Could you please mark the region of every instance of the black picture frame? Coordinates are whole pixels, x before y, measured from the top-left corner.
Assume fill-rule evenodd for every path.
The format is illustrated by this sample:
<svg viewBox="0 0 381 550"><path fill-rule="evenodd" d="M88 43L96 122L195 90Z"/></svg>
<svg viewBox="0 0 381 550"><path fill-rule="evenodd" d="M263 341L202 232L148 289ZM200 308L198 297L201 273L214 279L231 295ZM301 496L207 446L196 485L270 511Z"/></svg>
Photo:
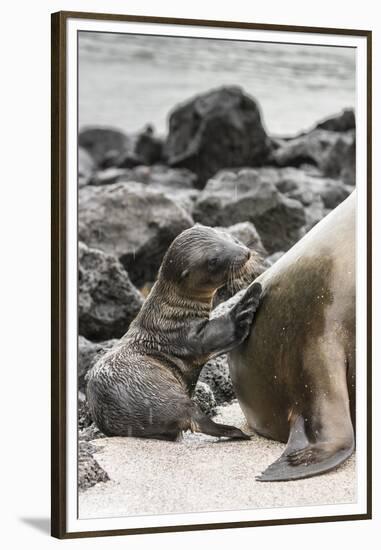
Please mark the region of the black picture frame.
<svg viewBox="0 0 381 550"><path fill-rule="evenodd" d="M371 335L372 301L371 279L372 265L371 251L372 243L371 225L372 200L371 187L372 143L372 33L368 30L328 28L265 24L246 22L236 22L108 14L98 13L58 12L51 15L51 80L52 108L51 112L52 134L51 153L52 157L51 248L52 259L51 276L52 283L51 306L52 325L51 330L52 357L51 414L52 465L51 470L51 535L60 539L148 533L234 528L275 525L362 520L372 518L372 376ZM354 36L365 37L367 44L367 209L368 214L367 223L367 396L367 510L365 514L273 520L232 522L96 531L68 532L66 520L66 417L66 338L66 271L67 261L66 216L67 212L66 195L67 126L66 121L67 108L66 85L67 80L66 65L66 26L69 18L111 21L123 21L160 24L203 26L239 29L251 29Z"/></svg>

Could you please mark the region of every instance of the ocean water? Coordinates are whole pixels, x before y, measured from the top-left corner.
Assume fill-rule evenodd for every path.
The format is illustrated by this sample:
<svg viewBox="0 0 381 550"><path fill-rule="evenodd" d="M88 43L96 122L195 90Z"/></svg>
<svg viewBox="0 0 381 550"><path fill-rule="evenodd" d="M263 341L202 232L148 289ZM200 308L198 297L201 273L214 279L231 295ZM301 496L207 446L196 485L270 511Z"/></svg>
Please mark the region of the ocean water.
<svg viewBox="0 0 381 550"><path fill-rule="evenodd" d="M131 132L139 131L148 123L153 124L159 135L167 132L168 115L174 107L195 95L222 85L238 85L259 102L265 127L273 135L291 135L310 128L319 120L355 105L355 50L350 48L187 38L86 32L80 32L79 37L79 126L96 125L109 125Z"/></svg>

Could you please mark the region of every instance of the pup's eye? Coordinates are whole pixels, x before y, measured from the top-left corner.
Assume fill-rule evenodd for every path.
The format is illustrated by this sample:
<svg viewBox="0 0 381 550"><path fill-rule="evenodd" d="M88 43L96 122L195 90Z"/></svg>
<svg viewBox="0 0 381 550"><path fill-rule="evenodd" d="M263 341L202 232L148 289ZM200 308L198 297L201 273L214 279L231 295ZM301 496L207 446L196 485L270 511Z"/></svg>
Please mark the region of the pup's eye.
<svg viewBox="0 0 381 550"><path fill-rule="evenodd" d="M218 262L218 258L216 257L212 258L208 261L208 267L211 269L215 268Z"/></svg>

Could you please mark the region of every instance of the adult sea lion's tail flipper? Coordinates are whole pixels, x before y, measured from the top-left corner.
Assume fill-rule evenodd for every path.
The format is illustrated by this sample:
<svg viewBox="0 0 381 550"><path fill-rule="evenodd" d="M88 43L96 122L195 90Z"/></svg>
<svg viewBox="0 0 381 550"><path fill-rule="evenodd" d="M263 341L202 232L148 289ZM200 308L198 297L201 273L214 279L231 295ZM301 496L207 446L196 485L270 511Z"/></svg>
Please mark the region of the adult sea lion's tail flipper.
<svg viewBox="0 0 381 550"><path fill-rule="evenodd" d="M324 440L317 437L312 443L306 435L305 422L303 416L298 415L293 422L290 430L290 434L287 446L280 458L273 463L261 474L256 479L263 482L296 480L310 477L330 471L345 461L353 453L354 447L354 442L353 431L344 438L340 437Z"/></svg>

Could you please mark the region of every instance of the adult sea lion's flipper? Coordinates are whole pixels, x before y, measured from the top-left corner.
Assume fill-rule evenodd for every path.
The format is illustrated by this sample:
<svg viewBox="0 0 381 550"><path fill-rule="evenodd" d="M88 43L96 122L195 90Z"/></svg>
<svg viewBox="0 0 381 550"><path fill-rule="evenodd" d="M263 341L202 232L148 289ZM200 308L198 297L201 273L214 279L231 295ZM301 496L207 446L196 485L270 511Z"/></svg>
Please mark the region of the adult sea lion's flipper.
<svg viewBox="0 0 381 550"><path fill-rule="evenodd" d="M316 438L312 443L307 436L305 422L303 416L299 415L295 419L290 429L290 436L285 450L278 460L273 463L261 474L256 479L263 482L296 480L311 477L329 471L333 469L342 463L353 453L354 447L353 429L352 435L348 434L346 438L326 440Z"/></svg>

